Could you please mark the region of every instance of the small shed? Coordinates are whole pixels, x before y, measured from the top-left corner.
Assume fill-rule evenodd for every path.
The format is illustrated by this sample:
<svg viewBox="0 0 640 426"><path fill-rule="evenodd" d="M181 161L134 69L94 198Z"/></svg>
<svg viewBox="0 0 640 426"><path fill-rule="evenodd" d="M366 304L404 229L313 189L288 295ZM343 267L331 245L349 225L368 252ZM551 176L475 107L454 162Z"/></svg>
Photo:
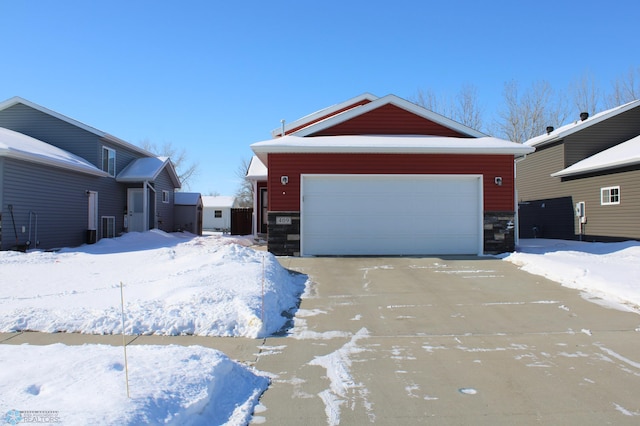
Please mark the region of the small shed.
<svg viewBox="0 0 640 426"><path fill-rule="evenodd" d="M203 223L203 201L200 193L175 192L174 209L174 220L176 231L187 231L197 235L202 235Z"/></svg>
<svg viewBox="0 0 640 426"><path fill-rule="evenodd" d="M231 196L202 196L203 206L203 228L207 230L215 231L230 232L231 224L231 209L238 207L238 203L235 197Z"/></svg>

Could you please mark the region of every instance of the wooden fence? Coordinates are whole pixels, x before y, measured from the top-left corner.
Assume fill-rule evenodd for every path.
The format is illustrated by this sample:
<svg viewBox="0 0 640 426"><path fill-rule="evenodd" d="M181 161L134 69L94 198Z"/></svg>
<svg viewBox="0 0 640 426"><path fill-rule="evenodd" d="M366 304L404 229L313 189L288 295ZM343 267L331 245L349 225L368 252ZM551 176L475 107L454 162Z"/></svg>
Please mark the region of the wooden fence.
<svg viewBox="0 0 640 426"><path fill-rule="evenodd" d="M231 208L231 235L249 235L253 233L252 224L253 208Z"/></svg>

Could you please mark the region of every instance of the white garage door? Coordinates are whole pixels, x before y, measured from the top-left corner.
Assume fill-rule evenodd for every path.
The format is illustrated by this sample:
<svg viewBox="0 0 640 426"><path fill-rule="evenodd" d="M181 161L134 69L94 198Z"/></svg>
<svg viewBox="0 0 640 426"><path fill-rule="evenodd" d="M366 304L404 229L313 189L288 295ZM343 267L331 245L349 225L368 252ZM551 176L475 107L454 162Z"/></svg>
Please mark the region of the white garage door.
<svg viewBox="0 0 640 426"><path fill-rule="evenodd" d="M479 175L302 175L301 222L301 255L416 255L439 254L482 254L482 181Z"/></svg>

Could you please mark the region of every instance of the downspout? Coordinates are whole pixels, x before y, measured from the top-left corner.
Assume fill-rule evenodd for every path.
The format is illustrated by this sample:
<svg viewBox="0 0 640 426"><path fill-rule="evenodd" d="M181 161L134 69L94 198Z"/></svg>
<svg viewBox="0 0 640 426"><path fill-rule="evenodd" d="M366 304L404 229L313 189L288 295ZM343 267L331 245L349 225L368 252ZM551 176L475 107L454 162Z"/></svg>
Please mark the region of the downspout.
<svg viewBox="0 0 640 426"><path fill-rule="evenodd" d="M148 181L144 181L143 184L143 230L148 232L149 228L149 221L148 214L149 216L148 195Z"/></svg>
<svg viewBox="0 0 640 426"><path fill-rule="evenodd" d="M527 154L525 154L520 158L515 158L514 161L514 172L513 170L514 176L514 213L515 211L514 217L515 225L514 240L516 247L519 242L519 205L518 201L517 180L517 164L522 161L526 159Z"/></svg>
<svg viewBox="0 0 640 426"><path fill-rule="evenodd" d="M32 218L35 217L35 231L34 235L35 241L35 247L36 249L39 244L38 237L38 216L36 212L30 210L29 215L29 238L27 242L27 246L30 246L32 242L31 238L32 228Z"/></svg>
<svg viewBox="0 0 640 426"><path fill-rule="evenodd" d="M258 226L257 222L259 206L258 203L258 189L257 180L253 180L252 184L253 188L253 206L254 208L252 214L252 224L253 234L256 239L258 235L257 225Z"/></svg>

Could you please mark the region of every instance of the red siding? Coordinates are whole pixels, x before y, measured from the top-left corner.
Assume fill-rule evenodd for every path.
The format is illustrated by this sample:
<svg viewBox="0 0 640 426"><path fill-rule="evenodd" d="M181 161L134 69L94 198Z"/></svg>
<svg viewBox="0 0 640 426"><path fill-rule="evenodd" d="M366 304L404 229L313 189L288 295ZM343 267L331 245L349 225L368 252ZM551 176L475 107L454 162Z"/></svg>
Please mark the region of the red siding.
<svg viewBox="0 0 640 426"><path fill-rule="evenodd" d="M391 104L386 104L365 114L360 115L347 121L313 134L312 136L326 136L366 134L370 135L381 134L407 134L458 137L468 137L468 135L461 134L449 128L433 122L415 114Z"/></svg>
<svg viewBox="0 0 640 426"><path fill-rule="evenodd" d="M355 107L361 106L371 102L371 101L366 99L348 106L332 113L320 117L314 120L297 127L291 129L286 131L285 134L286 135L293 133L301 129L309 126L323 120L343 112L351 109Z"/></svg>
<svg viewBox="0 0 640 426"><path fill-rule="evenodd" d="M480 174L484 176L484 211L514 211L513 155L466 155L444 154L269 154L268 159L269 181L269 210L274 211L300 211L300 174ZM288 176L290 182L286 185L281 185L280 176ZM503 177L502 186L498 186L493 182L496 176Z"/></svg>

